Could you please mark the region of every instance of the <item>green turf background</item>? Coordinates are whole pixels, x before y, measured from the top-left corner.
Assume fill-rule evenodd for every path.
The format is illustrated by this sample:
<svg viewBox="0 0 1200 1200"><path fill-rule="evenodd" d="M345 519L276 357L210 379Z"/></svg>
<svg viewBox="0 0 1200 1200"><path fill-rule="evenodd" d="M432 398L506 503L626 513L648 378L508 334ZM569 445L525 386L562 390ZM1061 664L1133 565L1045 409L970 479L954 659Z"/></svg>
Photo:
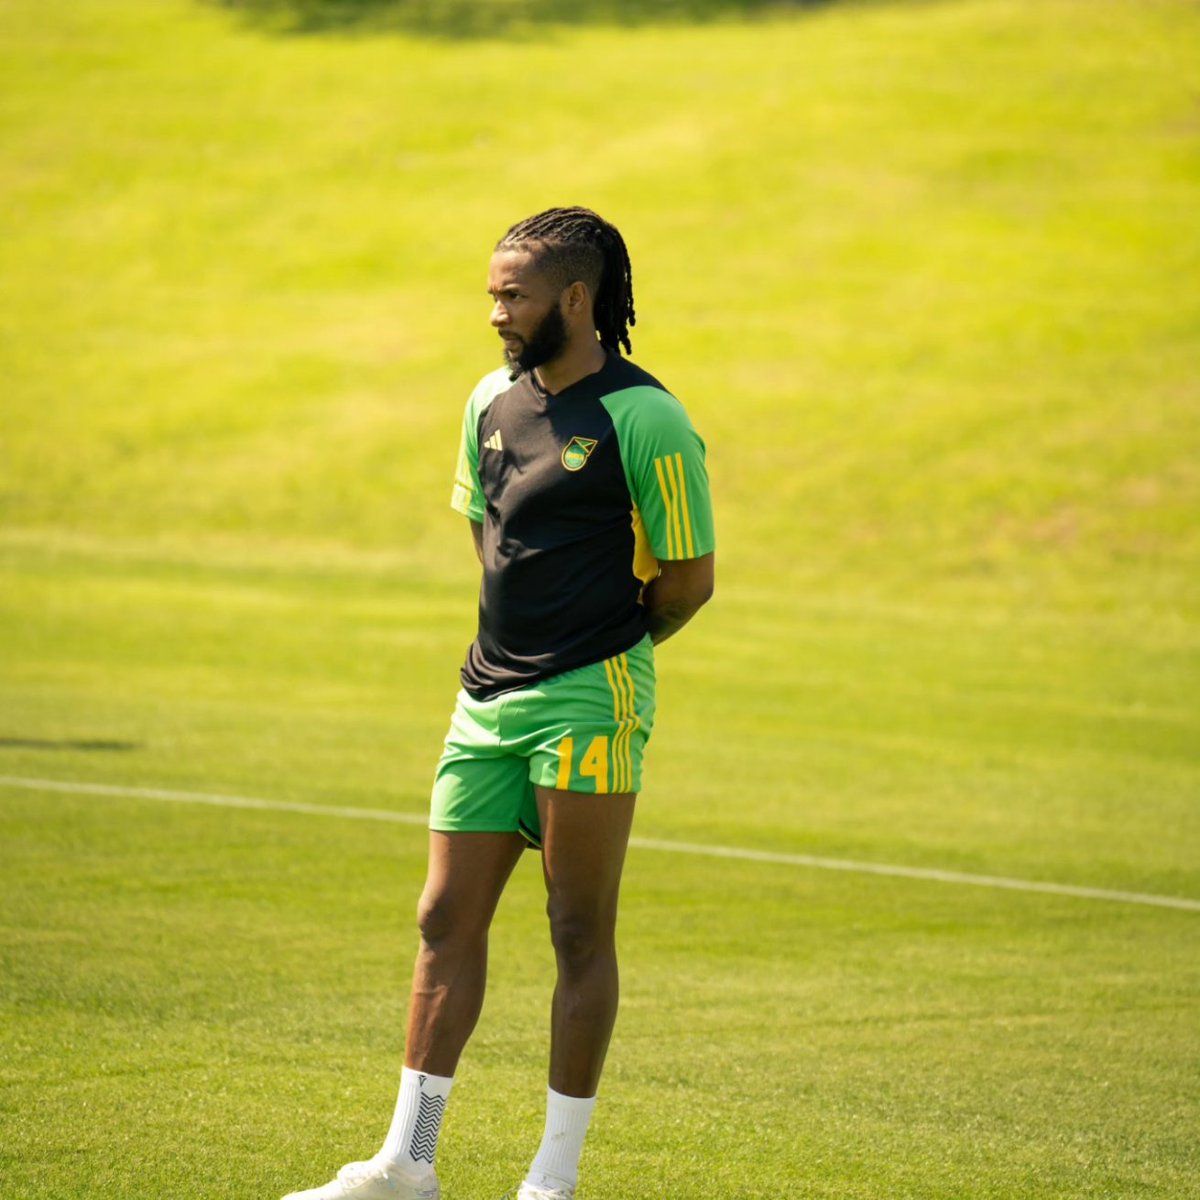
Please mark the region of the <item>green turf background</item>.
<svg viewBox="0 0 1200 1200"><path fill-rule="evenodd" d="M383 3L2 0L0 46L0 776L198 791L420 813L473 619L475 569L465 530L446 504L463 399L496 358L484 294L487 250L510 221L551 203L590 203L619 223L632 249L638 305L634 355L682 396L708 441L720 541L716 600L660 657L660 711L636 832L645 836L1200 898L1200 99L1200 11L1184 0L982 0L770 6L609 3ZM579 1200L1192 1197L1200 1170L1199 918L1192 912L640 851L630 853L622 928L624 1005L586 1158ZM394 1095L424 843L420 828L0 787L0 1196L275 1198L378 1144ZM489 1003L456 1087L441 1154L446 1200L493 1200L518 1180L540 1132L550 967L537 869L530 860L501 906Z"/></svg>

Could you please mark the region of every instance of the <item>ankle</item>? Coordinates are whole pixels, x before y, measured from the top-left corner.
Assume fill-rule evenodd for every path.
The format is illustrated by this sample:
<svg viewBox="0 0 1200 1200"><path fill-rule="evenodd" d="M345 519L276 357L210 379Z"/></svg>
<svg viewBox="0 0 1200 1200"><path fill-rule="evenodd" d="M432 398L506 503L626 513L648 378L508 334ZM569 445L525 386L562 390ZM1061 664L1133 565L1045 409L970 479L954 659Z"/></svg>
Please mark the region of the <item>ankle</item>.
<svg viewBox="0 0 1200 1200"><path fill-rule="evenodd" d="M419 1181L433 1177L436 1149L446 1103L452 1084L452 1079L410 1069L406 1066L402 1071L400 1088L392 1124L375 1159L393 1170L407 1181Z"/></svg>

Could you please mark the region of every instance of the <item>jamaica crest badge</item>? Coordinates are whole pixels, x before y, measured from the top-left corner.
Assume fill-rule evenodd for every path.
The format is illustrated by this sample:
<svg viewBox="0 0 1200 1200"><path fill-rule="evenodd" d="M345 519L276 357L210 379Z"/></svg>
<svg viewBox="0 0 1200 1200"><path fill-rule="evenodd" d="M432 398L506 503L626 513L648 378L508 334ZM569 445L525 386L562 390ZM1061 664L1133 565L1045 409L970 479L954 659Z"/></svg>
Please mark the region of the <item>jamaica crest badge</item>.
<svg viewBox="0 0 1200 1200"><path fill-rule="evenodd" d="M592 439L581 437L573 437L563 450L561 457L562 465L569 471L579 471L586 463L590 455L598 443L597 439Z"/></svg>

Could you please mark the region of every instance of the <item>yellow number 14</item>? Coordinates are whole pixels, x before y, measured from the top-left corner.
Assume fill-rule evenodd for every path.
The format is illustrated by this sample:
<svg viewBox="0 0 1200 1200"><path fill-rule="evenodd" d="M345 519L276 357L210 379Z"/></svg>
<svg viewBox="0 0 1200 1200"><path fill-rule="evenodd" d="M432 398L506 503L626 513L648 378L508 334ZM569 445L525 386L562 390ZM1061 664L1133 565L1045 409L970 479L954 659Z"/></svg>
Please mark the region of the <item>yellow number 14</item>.
<svg viewBox="0 0 1200 1200"><path fill-rule="evenodd" d="M593 779L596 793L608 793L608 737L601 734L593 738L579 763L578 774L582 777L589 777ZM568 790L572 773L572 767L574 751L574 738L565 736L559 744L558 753L559 759L556 786L559 790Z"/></svg>

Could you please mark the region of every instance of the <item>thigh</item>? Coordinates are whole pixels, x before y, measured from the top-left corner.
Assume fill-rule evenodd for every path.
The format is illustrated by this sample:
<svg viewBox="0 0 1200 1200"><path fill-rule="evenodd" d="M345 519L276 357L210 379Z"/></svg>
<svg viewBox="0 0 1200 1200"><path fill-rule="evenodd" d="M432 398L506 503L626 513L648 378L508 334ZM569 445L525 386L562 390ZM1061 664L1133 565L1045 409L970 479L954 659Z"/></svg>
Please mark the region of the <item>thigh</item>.
<svg viewBox="0 0 1200 1200"><path fill-rule="evenodd" d="M420 923L430 940L459 933L469 936L486 931L507 881L527 842L516 833L430 831L427 877L420 904Z"/></svg>
<svg viewBox="0 0 1200 1200"><path fill-rule="evenodd" d="M552 916L615 923L619 887L634 814L636 792L592 794L542 787L535 788L541 826L543 867Z"/></svg>

